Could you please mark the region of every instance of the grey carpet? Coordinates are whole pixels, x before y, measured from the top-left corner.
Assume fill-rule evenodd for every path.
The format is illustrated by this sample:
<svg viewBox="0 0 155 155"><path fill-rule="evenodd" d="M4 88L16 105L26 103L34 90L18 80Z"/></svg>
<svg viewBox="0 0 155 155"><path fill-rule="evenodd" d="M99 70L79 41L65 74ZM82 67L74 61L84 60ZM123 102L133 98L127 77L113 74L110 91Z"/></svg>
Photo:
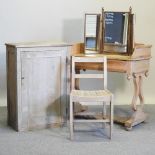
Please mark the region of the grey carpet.
<svg viewBox="0 0 155 155"><path fill-rule="evenodd" d="M6 107L0 107L0 155L154 155L155 153L155 105L148 105L144 108L149 114L149 118L146 122L134 127L132 131L126 131L123 126L116 124L114 126L113 138L110 142L106 135L107 131L103 131L100 124L86 124L84 125L80 124L75 126L76 130L75 135L75 141L69 141L69 131L67 127L51 129L37 130L36 131L20 132L20 133L15 131L11 128L7 126L6 119L7 121ZM124 115L132 113L129 106L115 106L115 113L120 113L118 114Z"/></svg>

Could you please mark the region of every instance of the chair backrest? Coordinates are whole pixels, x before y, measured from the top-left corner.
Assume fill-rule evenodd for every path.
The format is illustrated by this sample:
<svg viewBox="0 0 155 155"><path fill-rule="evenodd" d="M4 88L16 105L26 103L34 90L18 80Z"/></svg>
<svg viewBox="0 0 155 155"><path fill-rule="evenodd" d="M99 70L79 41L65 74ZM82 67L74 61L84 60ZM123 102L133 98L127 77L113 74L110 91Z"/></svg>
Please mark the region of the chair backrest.
<svg viewBox="0 0 155 155"><path fill-rule="evenodd" d="M100 78L104 80L104 89L107 89L107 57L105 56L96 57L94 56L87 56L83 57L77 56L72 56L72 83L71 81L72 85L72 90L75 89L75 79L86 78L95 78L93 79L97 78L96 79ZM103 65L103 71L102 69L103 73L101 74L87 74L89 73L83 74L77 74L75 70L76 64L77 63L102 63Z"/></svg>

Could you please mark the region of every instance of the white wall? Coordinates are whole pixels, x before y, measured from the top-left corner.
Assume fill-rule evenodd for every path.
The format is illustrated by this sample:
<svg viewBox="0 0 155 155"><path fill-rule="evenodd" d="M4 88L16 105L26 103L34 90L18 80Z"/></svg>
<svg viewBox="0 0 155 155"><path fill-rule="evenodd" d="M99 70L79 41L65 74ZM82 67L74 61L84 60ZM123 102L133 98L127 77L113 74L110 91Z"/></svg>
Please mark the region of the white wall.
<svg viewBox="0 0 155 155"><path fill-rule="evenodd" d="M154 70L155 64L154 58L155 56L154 52L155 40L155 29L154 31L155 23L155 1L153 0L145 1L147 0L125 0L116 0L118 1L110 0L0 0L0 105L6 105L6 75L5 68L6 70L5 57L5 48L4 43L9 42L33 41L50 40L62 40L68 42L79 42L83 41L83 27L84 13L97 13L101 12L101 8L104 6L105 10L127 11L131 5L136 16L135 33L135 38L136 42L148 43L153 45L152 52L152 56L150 70L150 74L148 78L144 80L144 91L146 103L153 104L155 100L154 89L154 80L155 74ZM132 81L126 81L126 74L113 73L109 73L109 88L114 92L117 105L118 104L129 104L132 98L133 90Z"/></svg>

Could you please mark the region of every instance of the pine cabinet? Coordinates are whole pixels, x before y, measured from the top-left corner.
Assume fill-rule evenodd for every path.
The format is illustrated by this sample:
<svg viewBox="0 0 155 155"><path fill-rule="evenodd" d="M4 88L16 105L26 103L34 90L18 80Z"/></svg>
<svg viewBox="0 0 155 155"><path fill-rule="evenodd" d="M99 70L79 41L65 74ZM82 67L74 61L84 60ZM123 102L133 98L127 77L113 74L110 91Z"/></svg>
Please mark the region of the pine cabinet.
<svg viewBox="0 0 155 155"><path fill-rule="evenodd" d="M7 58L7 96L8 118L8 124L18 131L24 131L33 129L50 127L62 125L66 120L67 113L69 90L70 67L69 63L71 46L67 44L61 43L62 44L56 43L56 44L49 42L42 43L32 43L6 44Z"/></svg>

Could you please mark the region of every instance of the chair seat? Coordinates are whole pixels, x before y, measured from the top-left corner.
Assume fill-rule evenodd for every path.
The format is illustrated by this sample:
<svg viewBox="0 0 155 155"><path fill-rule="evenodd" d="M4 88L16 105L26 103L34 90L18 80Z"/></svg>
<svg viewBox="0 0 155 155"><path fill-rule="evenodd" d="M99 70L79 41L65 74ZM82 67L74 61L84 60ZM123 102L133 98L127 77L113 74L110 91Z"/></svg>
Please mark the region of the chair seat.
<svg viewBox="0 0 155 155"><path fill-rule="evenodd" d="M110 91L106 90L72 90L71 92L71 96L73 101L85 101L89 102L90 100L93 101L97 101L99 102L105 100L103 101L107 100L105 101L110 101L112 94Z"/></svg>

